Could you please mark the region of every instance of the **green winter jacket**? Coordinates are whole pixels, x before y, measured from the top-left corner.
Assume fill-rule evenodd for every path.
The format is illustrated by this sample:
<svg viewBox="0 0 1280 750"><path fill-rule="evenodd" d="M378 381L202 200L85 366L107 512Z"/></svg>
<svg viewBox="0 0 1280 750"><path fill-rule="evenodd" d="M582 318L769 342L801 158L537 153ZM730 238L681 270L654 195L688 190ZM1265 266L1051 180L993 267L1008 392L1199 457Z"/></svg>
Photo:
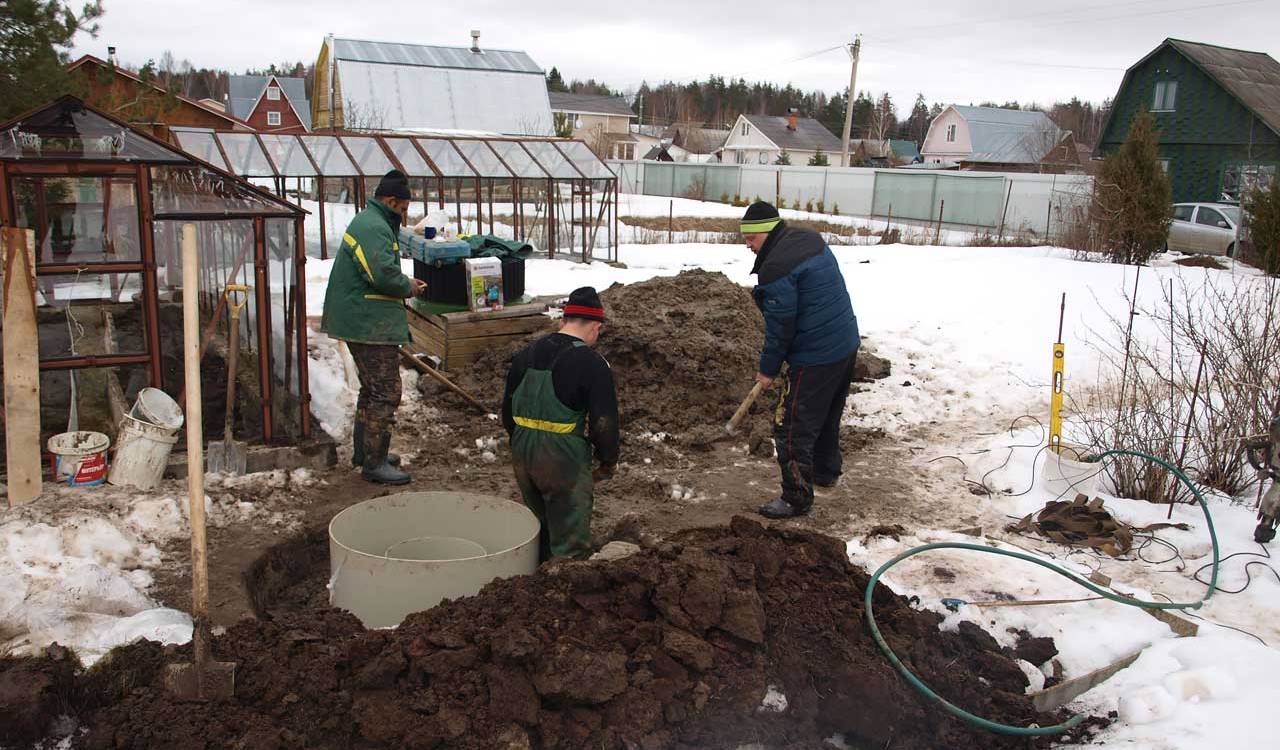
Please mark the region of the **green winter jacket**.
<svg viewBox="0 0 1280 750"><path fill-rule="evenodd" d="M400 217L381 202L370 198L365 210L359 213L348 226L329 278L324 304L321 330L335 338L358 343L399 345L411 342L404 301L411 296L411 280L400 269L399 247L397 241Z"/></svg>

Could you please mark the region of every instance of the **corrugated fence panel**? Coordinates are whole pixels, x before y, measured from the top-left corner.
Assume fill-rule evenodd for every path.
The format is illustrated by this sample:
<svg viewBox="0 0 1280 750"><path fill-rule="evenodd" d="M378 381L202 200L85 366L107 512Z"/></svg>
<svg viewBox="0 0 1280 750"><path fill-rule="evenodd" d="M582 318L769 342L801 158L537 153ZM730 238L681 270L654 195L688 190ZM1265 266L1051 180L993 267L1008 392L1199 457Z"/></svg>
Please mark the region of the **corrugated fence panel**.
<svg viewBox="0 0 1280 750"><path fill-rule="evenodd" d="M943 223L956 223L994 228L998 224L1002 207L1006 182L1003 176L968 177L955 174L939 174L935 185L933 214L936 219L940 208Z"/></svg>
<svg viewBox="0 0 1280 750"><path fill-rule="evenodd" d="M871 216L875 182L875 170L869 169L855 168L851 169L831 170L828 174L825 202L827 210L834 212L837 207L841 215Z"/></svg>
<svg viewBox="0 0 1280 750"><path fill-rule="evenodd" d="M936 175L932 173L878 171L875 176L873 210L873 215L925 221L936 218L936 214L930 215L934 205L934 195Z"/></svg>
<svg viewBox="0 0 1280 750"><path fill-rule="evenodd" d="M798 207L802 209L811 202L816 203L823 200L826 184L826 169L820 168L810 168L782 167L781 172L781 196L787 200L787 207L794 208Z"/></svg>
<svg viewBox="0 0 1280 750"><path fill-rule="evenodd" d="M652 162L647 164L644 173L644 193L648 195L668 197L674 197L676 165L671 163Z"/></svg>
<svg viewBox="0 0 1280 750"><path fill-rule="evenodd" d="M739 170L732 165L705 165L706 199L713 200L731 199L738 192Z"/></svg>
<svg viewBox="0 0 1280 750"><path fill-rule="evenodd" d="M744 166L740 168L740 195L743 200L752 201L757 194L762 200L774 201L777 187L776 167L762 166Z"/></svg>

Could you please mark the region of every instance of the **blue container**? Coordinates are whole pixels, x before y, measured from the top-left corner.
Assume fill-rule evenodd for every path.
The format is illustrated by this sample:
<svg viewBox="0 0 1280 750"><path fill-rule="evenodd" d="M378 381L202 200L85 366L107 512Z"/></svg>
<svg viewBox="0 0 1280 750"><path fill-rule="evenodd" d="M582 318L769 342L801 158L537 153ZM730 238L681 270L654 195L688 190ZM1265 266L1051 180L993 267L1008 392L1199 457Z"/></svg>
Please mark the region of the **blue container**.
<svg viewBox="0 0 1280 750"><path fill-rule="evenodd" d="M462 240L445 242L430 240L402 231L399 238L400 249L403 257L407 257L429 265L443 265L455 263L472 256L470 244Z"/></svg>

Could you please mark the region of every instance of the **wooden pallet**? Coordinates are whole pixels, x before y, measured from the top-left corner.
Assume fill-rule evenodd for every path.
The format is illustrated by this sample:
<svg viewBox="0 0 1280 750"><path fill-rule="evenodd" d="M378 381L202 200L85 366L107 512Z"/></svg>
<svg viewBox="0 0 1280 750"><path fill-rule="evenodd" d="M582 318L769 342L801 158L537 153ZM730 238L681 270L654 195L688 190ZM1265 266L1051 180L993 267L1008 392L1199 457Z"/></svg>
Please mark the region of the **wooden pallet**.
<svg viewBox="0 0 1280 750"><path fill-rule="evenodd" d="M444 369L455 370L469 366L484 352L506 346L511 340L522 339L535 332L552 330L552 322L544 313L548 307L545 303L510 306L498 311L484 312L460 312L430 315L425 315L407 306L406 311L414 344L418 350L440 358Z"/></svg>

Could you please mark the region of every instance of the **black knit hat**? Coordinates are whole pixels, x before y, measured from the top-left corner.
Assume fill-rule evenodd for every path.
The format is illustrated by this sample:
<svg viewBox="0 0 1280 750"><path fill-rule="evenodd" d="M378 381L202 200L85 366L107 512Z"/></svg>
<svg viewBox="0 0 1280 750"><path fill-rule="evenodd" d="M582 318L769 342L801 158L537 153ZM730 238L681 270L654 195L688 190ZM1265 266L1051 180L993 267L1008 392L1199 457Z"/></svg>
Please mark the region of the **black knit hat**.
<svg viewBox="0 0 1280 750"><path fill-rule="evenodd" d="M412 200L409 188L408 179L404 173L397 169L393 169L382 177L375 191L374 198L391 197L403 200Z"/></svg>
<svg viewBox="0 0 1280 750"><path fill-rule="evenodd" d="M605 312L597 291L592 287L581 287L570 293L568 301L563 310L564 318L578 318L587 320L603 322L605 318Z"/></svg>
<svg viewBox="0 0 1280 750"><path fill-rule="evenodd" d="M767 233L777 226L780 221L779 211L771 204L763 201L757 201L748 207L741 221L740 230L742 234L750 234Z"/></svg>

